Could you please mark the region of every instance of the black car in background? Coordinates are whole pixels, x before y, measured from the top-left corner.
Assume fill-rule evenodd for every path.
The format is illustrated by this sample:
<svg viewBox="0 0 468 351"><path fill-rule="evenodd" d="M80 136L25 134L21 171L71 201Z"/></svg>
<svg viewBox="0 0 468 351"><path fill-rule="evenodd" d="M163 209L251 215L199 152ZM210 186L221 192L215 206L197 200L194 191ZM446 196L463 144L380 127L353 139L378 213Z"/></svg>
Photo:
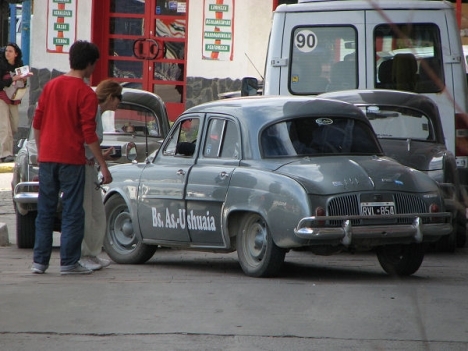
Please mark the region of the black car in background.
<svg viewBox="0 0 468 351"><path fill-rule="evenodd" d="M386 90L348 90L321 94L320 97L334 99L351 103L358 107L365 113L373 128L386 155L409 167L425 172L438 183L443 193L447 210L452 212L452 225L454 229L451 235L443 237L436 245L440 250L453 252L457 247L464 247L466 242L466 196L463 192L459 181L455 157L453 153L447 149L438 107L432 99L420 94L400 91Z"/></svg>

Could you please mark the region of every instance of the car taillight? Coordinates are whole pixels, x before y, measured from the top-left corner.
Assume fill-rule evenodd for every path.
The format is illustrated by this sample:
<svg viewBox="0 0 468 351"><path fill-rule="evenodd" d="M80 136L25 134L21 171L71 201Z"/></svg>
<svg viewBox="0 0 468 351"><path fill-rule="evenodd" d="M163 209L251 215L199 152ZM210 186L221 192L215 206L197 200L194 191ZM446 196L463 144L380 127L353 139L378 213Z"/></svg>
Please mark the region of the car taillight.
<svg viewBox="0 0 468 351"><path fill-rule="evenodd" d="M317 207L315 211L315 216L326 216L326 212L324 208L320 207ZM316 221L316 225L319 226L323 226L325 225L325 221Z"/></svg>
<svg viewBox="0 0 468 351"><path fill-rule="evenodd" d="M455 113L455 133L456 137L455 146L455 150L456 156L468 156L468 114L464 113Z"/></svg>

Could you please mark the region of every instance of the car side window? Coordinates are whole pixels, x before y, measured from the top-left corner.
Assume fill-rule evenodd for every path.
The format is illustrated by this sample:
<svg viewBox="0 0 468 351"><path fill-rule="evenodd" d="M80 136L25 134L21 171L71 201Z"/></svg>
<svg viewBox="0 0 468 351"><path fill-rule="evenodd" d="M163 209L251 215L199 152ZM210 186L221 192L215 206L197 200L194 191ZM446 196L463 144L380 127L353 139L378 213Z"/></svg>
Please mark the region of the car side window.
<svg viewBox="0 0 468 351"><path fill-rule="evenodd" d="M208 128L207 136L203 152L204 157L211 158L220 158L239 159L240 153L240 145L237 127L232 121L216 118L210 120Z"/></svg>
<svg viewBox="0 0 468 351"><path fill-rule="evenodd" d="M163 151L163 155L168 156L178 156L193 157L196 147L196 143L198 135L200 122L198 118L189 118L183 120L178 123L171 134L169 143L165 147Z"/></svg>
<svg viewBox="0 0 468 351"><path fill-rule="evenodd" d="M220 154L221 143L225 128L225 120L219 119L214 118L209 121L207 136L203 153L204 157L215 158Z"/></svg>
<svg viewBox="0 0 468 351"><path fill-rule="evenodd" d="M238 130L236 125L232 121L228 121L227 124L225 133L222 146L220 158L224 158L235 159L240 159L240 142Z"/></svg>

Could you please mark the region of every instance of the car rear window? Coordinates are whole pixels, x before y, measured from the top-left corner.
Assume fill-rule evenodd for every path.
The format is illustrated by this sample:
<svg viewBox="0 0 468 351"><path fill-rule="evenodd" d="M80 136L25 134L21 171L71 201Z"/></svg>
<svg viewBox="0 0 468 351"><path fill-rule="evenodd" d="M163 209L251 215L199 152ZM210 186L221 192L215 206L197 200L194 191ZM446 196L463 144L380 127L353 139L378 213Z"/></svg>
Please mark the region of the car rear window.
<svg viewBox="0 0 468 351"><path fill-rule="evenodd" d="M129 133L134 135L147 136L162 137L161 130L162 130L157 116L150 110L144 107L136 105L124 103L121 103L116 111L106 111L102 113L102 121L104 133Z"/></svg>
<svg viewBox="0 0 468 351"><path fill-rule="evenodd" d="M358 88L356 51L357 47L357 30L352 26L319 26L297 26L293 32L293 44L291 50L291 63L289 85L289 90L292 94L301 95L315 94L332 91Z"/></svg>
<svg viewBox="0 0 468 351"><path fill-rule="evenodd" d="M368 118L378 138L407 139L427 141L435 141L435 137L434 128L429 118L420 111L408 108L388 106L382 106L372 105L370 106L361 106L361 108Z"/></svg>
<svg viewBox="0 0 468 351"><path fill-rule="evenodd" d="M375 77L375 88L392 89L422 93L436 93L442 91L444 87L444 77L442 49L439 29L437 25L430 23L404 23L400 24L393 23L376 26L374 31Z"/></svg>
<svg viewBox="0 0 468 351"><path fill-rule="evenodd" d="M314 118L299 118L278 123L268 127L261 133L261 142L263 155L265 158L274 157L297 156L315 156L337 154L373 155L382 153L375 134L369 126L361 121L347 118L331 117L316 117Z"/></svg>

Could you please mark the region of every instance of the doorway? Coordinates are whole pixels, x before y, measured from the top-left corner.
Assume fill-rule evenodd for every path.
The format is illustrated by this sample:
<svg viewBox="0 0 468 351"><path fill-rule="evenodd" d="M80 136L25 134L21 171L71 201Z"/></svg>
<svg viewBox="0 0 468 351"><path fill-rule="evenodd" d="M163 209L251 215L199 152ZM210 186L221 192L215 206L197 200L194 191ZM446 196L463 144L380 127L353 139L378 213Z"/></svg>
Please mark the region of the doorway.
<svg viewBox="0 0 468 351"><path fill-rule="evenodd" d="M170 120L174 120L184 109L186 77L187 17L189 0L180 0L176 1L166 0L101 0L93 2L93 26L92 41L98 45L101 51L101 55L92 78L91 85L97 85L102 79L111 78L123 83L127 87L141 89L153 92L160 96L166 104Z"/></svg>

